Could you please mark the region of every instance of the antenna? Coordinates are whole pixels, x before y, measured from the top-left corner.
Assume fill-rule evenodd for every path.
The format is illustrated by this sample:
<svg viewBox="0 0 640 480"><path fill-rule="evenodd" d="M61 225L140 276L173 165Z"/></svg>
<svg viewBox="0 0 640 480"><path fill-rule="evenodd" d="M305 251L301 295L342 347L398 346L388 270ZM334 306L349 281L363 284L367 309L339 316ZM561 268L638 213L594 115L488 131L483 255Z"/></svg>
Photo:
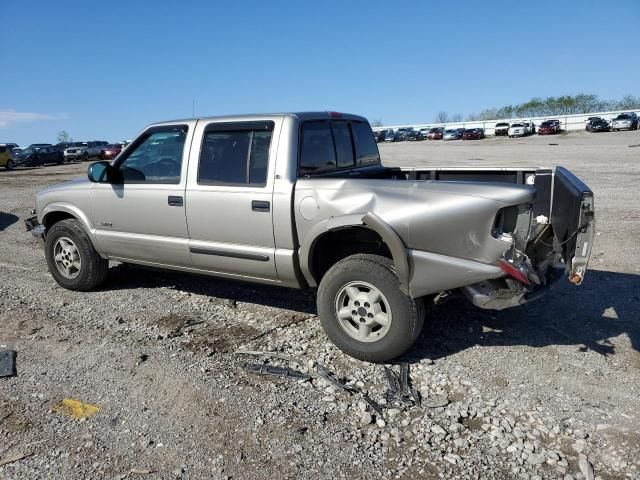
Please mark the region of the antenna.
<svg viewBox="0 0 640 480"><path fill-rule="evenodd" d="M195 117L195 101L196 100L192 99L192 117L196 118Z"/></svg>

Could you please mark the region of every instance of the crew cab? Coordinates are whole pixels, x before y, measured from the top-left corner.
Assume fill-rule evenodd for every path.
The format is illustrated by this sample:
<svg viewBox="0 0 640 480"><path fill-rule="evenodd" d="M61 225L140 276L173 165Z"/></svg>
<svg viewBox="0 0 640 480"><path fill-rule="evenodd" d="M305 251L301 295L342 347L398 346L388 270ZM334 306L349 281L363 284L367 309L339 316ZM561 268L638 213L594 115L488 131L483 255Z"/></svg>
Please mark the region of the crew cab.
<svg viewBox="0 0 640 480"><path fill-rule="evenodd" d="M46 261L53 279L67 289L85 291L97 288L108 275L109 260L218 277L303 289L316 289L319 320L330 339L347 354L366 361L386 362L406 352L419 336L424 320L426 302L443 293L460 292L479 308L500 309L520 305L541 296L553 282L565 277L577 286L584 279L594 237L594 199L589 187L564 168L528 168L448 167L384 168L368 121L360 116L330 112L297 113L199 118L158 123L148 126L115 160L96 162L89 166L87 178L54 185L37 193L35 216L26 220L27 229L43 241Z"/></svg>

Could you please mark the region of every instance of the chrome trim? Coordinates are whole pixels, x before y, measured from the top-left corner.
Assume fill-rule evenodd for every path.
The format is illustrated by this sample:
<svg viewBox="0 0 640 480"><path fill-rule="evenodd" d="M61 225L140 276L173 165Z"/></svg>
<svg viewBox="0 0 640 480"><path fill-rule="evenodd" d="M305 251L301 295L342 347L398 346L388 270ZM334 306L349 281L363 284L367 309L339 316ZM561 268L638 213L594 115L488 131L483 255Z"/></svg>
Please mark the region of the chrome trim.
<svg viewBox="0 0 640 480"><path fill-rule="evenodd" d="M270 257L268 255L248 253L230 251L204 247L196 247L192 246L188 248L191 253L207 255L223 256L227 257L251 260L260 261L264 262L269 261Z"/></svg>

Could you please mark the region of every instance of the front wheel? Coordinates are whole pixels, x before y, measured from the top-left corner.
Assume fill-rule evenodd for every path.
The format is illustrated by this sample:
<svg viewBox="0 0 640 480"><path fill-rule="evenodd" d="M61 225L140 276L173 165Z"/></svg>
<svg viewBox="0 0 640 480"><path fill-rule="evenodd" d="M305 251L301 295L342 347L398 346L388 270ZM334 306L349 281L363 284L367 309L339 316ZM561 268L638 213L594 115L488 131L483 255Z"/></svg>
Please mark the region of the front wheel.
<svg viewBox="0 0 640 480"><path fill-rule="evenodd" d="M88 153L86 152L84 152L83 155L83 161L88 161L89 157Z"/></svg>
<svg viewBox="0 0 640 480"><path fill-rule="evenodd" d="M14 167L13 161L10 158L5 165L6 170L12 170Z"/></svg>
<svg viewBox="0 0 640 480"><path fill-rule="evenodd" d="M348 355L361 360L375 362L387 362L401 355L411 348L420 334L424 319L424 306L422 300L410 298L400 290L400 283L393 269L392 261L385 257L368 254L356 254L339 261L330 268L320 282L317 297L317 307L322 325L327 335L334 344Z"/></svg>
<svg viewBox="0 0 640 480"><path fill-rule="evenodd" d="M98 255L79 221L75 219L65 219L53 225L46 234L45 247L45 252L48 269L58 284L67 289L81 291L86 291L94 289L106 279L108 272L108 261Z"/></svg>

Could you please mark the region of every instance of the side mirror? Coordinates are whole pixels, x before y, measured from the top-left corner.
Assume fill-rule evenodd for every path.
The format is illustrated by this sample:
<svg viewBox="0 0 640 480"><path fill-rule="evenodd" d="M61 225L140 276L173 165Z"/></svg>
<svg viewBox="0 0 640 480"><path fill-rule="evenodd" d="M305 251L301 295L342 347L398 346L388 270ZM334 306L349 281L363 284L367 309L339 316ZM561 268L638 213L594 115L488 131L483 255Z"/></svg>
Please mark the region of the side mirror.
<svg viewBox="0 0 640 480"><path fill-rule="evenodd" d="M110 172L112 168L111 164L107 161L100 161L91 164L88 168L87 174L88 178L91 182L98 183L109 183Z"/></svg>

